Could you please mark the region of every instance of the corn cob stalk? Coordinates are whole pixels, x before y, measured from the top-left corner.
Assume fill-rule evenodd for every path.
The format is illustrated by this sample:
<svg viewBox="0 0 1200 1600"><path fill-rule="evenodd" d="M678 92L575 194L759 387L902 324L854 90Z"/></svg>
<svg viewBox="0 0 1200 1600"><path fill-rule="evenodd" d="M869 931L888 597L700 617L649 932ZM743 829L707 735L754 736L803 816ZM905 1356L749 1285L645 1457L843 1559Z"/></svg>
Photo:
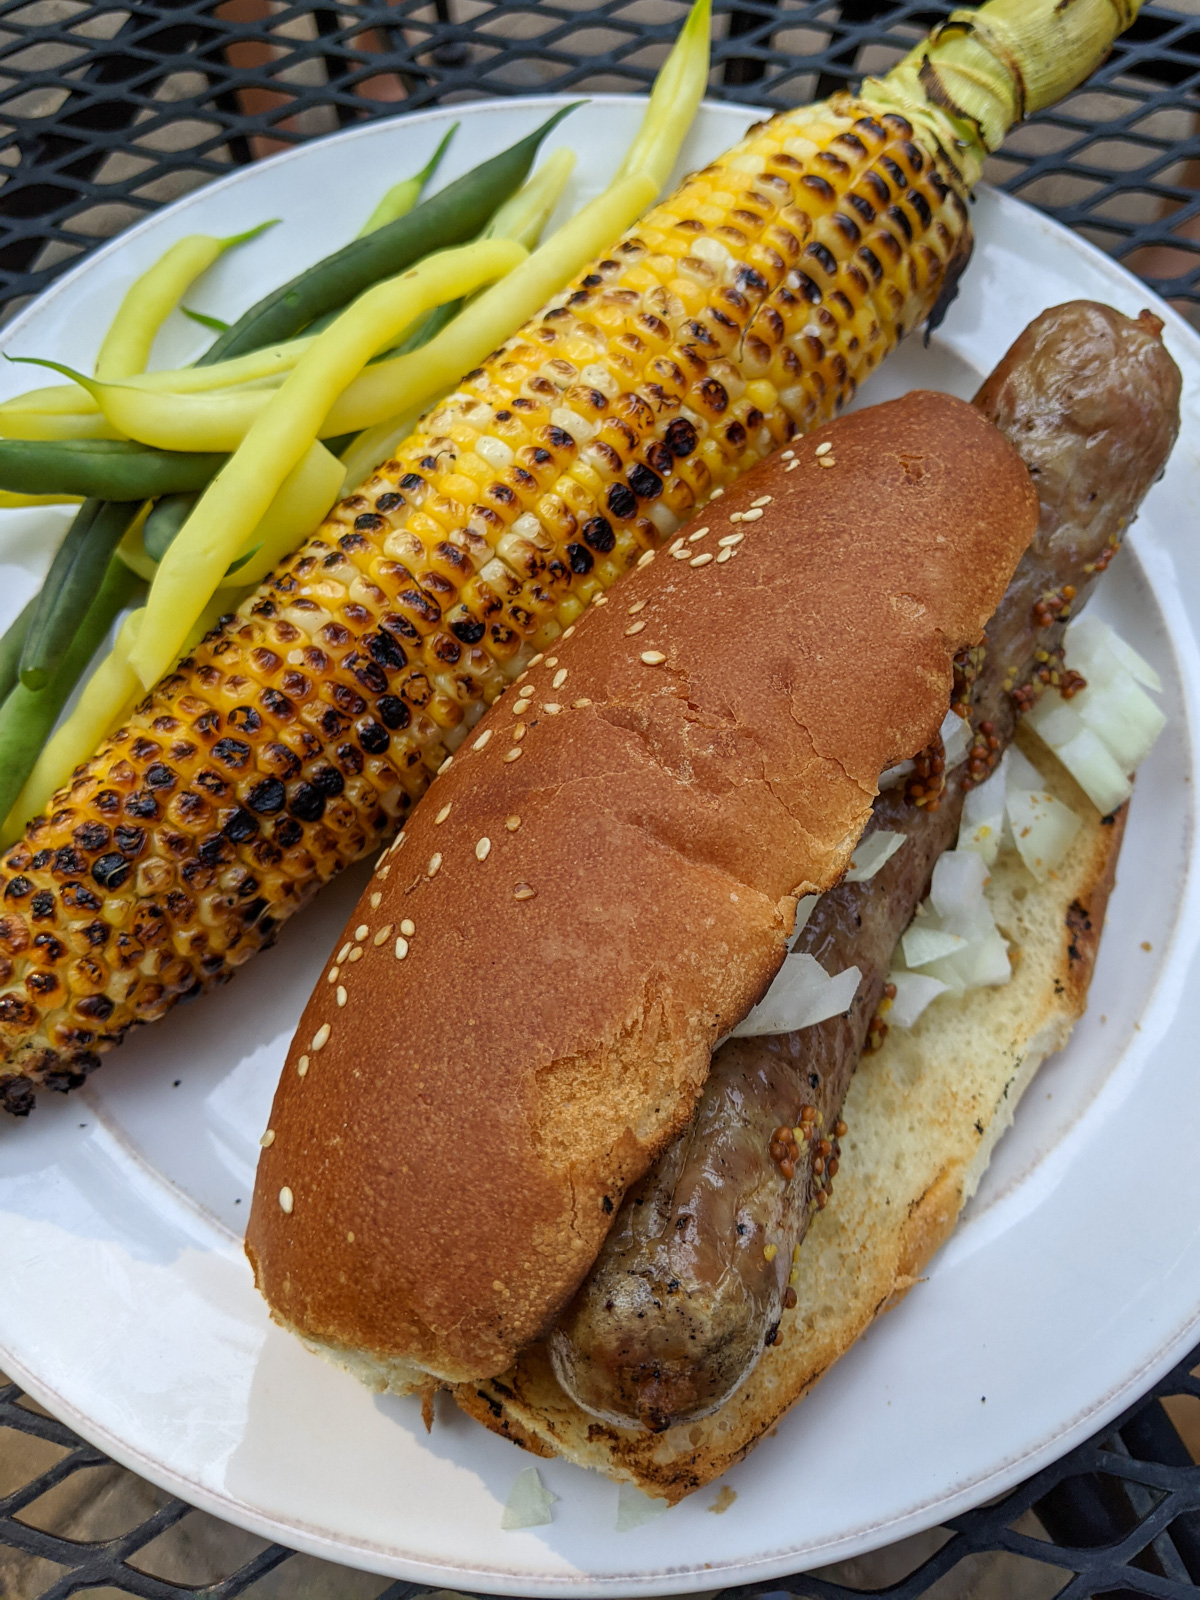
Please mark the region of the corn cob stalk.
<svg viewBox="0 0 1200 1600"><path fill-rule="evenodd" d="M997 0L978 15L964 67L961 20L942 30L950 56L941 79L938 37L865 92L774 118L686 183L443 401L360 491L339 505L314 537L162 683L3 859L0 917L0 1100L17 1113L30 1108L33 1080L60 1089L78 1083L127 1028L232 973L328 878L391 834L490 702L630 566L648 559L686 517L769 451L832 415L902 336L935 312L970 252L964 190L997 135L1006 74L1034 81L1038 63L1021 58L1021 40L1041 39L1055 0ZM1103 55L1121 18L1113 0L1075 0L1098 17L1072 67L1074 83ZM921 100L922 83L976 90L987 113ZM1003 58L976 49L991 14L1003 22Z"/></svg>

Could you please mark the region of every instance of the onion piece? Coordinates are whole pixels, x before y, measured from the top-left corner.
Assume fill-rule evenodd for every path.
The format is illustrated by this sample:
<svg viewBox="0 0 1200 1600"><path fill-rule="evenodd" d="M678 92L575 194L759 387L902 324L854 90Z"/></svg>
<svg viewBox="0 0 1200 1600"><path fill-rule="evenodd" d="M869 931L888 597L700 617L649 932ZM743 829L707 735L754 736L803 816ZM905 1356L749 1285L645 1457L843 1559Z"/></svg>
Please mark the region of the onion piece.
<svg viewBox="0 0 1200 1600"><path fill-rule="evenodd" d="M926 925L929 919L922 918L911 925L902 937L901 944L906 965L910 968L921 968L934 961L950 955L966 946L967 940L959 935L946 932L939 927Z"/></svg>
<svg viewBox="0 0 1200 1600"><path fill-rule="evenodd" d="M1102 740L1124 773L1135 771L1149 753L1166 723L1166 716L1129 674L1123 674L1102 687L1093 688L1091 684L1077 695L1065 709L1074 710L1082 724L1090 727ZM1039 730L1040 736L1053 746L1055 742L1045 731Z"/></svg>
<svg viewBox="0 0 1200 1600"><path fill-rule="evenodd" d="M884 830L878 830L865 835L858 843L843 881L847 883L856 883L869 881L906 841L906 834Z"/></svg>
<svg viewBox="0 0 1200 1600"><path fill-rule="evenodd" d="M1023 790L1044 791L1045 781L1036 767L1015 745L1010 745L1007 752L1006 773L1006 788L1008 793Z"/></svg>
<svg viewBox="0 0 1200 1600"><path fill-rule="evenodd" d="M559 1497L544 1487L536 1467L531 1466L522 1470L516 1477L501 1517L501 1529L508 1531L529 1528L548 1524L553 1521L551 1506Z"/></svg>
<svg viewBox="0 0 1200 1600"><path fill-rule="evenodd" d="M618 1533L629 1531L663 1515L669 1508L665 1501L650 1496L637 1489L631 1482L623 1481L619 1484L615 1528Z"/></svg>
<svg viewBox="0 0 1200 1600"><path fill-rule="evenodd" d="M1045 791L1012 790L1007 797L1007 814L1015 845L1027 867L1037 881L1042 882L1063 859L1080 828L1082 822L1071 809Z"/></svg>
<svg viewBox="0 0 1200 1600"><path fill-rule="evenodd" d="M952 709L946 715L939 731L943 743L945 770L948 772L966 759L973 741L973 735L969 721L960 716Z"/></svg>
<svg viewBox="0 0 1200 1600"><path fill-rule="evenodd" d="M958 852L973 851L981 856L987 866L993 865L999 852L1004 835L1007 771L1010 754L1006 751L992 774L981 784L969 790L965 796L956 848Z"/></svg>
<svg viewBox="0 0 1200 1600"><path fill-rule="evenodd" d="M792 938L793 944L805 927L820 897L816 895L806 895L797 901Z"/></svg>
<svg viewBox="0 0 1200 1600"><path fill-rule="evenodd" d="M912 1027L929 1004L947 989L947 984L934 977L902 970L895 970L890 973L887 982L895 987L896 994L886 1014L887 1025L907 1029Z"/></svg>
<svg viewBox="0 0 1200 1600"><path fill-rule="evenodd" d="M1090 680L1101 666L1105 654L1137 681L1155 692L1162 692L1162 679L1154 668L1110 626L1097 617L1086 614L1068 627L1065 639L1065 658L1069 667L1079 671Z"/></svg>
<svg viewBox="0 0 1200 1600"><path fill-rule="evenodd" d="M1116 810L1132 794L1132 784L1104 743L1092 729L1084 728L1073 738L1055 749L1055 754L1102 814L1107 815Z"/></svg>
<svg viewBox="0 0 1200 1600"><path fill-rule="evenodd" d="M909 776L915 769L915 762L909 758L885 770L879 777L878 786L881 793L894 787Z"/></svg>
<svg viewBox="0 0 1200 1600"><path fill-rule="evenodd" d="M766 995L732 1031L730 1037L750 1037L796 1031L845 1012L851 1005L861 980L861 971L851 966L831 978L812 955L791 952L785 959Z"/></svg>

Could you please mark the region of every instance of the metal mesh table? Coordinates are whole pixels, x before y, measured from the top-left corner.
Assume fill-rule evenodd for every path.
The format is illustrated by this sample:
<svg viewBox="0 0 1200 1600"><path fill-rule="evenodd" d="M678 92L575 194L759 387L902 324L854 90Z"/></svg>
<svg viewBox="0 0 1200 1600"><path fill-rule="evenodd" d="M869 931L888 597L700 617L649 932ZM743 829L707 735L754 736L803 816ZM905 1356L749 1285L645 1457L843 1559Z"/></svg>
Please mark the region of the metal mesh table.
<svg viewBox="0 0 1200 1600"><path fill-rule="evenodd" d="M569 90L642 90L649 84L685 9L683 0L410 0L291 4L279 0L0 0L0 308L8 316L104 238L236 165L363 119L483 96ZM1200 1393L1198 1350L1116 1425L999 1501L892 1550L817 1574L731 1592L743 1596L776 1593L830 1600L869 1595L1083 1600L1083 1596L1193 1596L1200 1582ZM322 1565L221 1526L123 1472L0 1380L0 1597L21 1600L91 1591L170 1599L184 1595L406 1600L421 1590ZM1014 133L985 176L1067 223L1124 262L1200 327L1200 0L1148 5L1088 87ZM821 96L889 65L951 6L941 0L717 0L712 94L777 109Z"/></svg>

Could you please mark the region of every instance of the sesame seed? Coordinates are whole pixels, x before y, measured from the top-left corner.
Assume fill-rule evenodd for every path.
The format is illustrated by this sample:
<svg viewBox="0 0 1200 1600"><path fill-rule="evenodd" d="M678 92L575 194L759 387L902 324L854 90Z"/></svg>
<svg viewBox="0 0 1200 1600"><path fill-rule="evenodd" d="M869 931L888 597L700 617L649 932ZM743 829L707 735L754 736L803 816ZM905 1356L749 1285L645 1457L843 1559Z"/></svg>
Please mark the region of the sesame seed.
<svg viewBox="0 0 1200 1600"><path fill-rule="evenodd" d="M575 631L575 625L572 624L565 629L562 635L564 640L572 636Z"/></svg>
<svg viewBox="0 0 1200 1600"><path fill-rule="evenodd" d="M792 459L785 468L785 472L791 472L797 469L801 464L800 459Z"/></svg>
<svg viewBox="0 0 1200 1600"><path fill-rule="evenodd" d="M547 715L552 716L559 714L562 708L560 703L552 702L542 704L542 712Z"/></svg>
<svg viewBox="0 0 1200 1600"><path fill-rule="evenodd" d="M710 529L707 525L694 531L689 537L689 542L693 544L709 533Z"/></svg>
<svg viewBox="0 0 1200 1600"><path fill-rule="evenodd" d="M274 1143L276 1135L273 1129L268 1128L261 1137L259 1143L262 1148L268 1148Z"/></svg>
<svg viewBox="0 0 1200 1600"><path fill-rule="evenodd" d="M591 604L595 606L600 606L608 603L608 596L602 592L598 592L592 596Z"/></svg>
<svg viewBox="0 0 1200 1600"><path fill-rule="evenodd" d="M674 549L670 552L675 560L680 560L687 559L690 553L686 545L683 545Z"/></svg>
<svg viewBox="0 0 1200 1600"><path fill-rule="evenodd" d="M555 668L558 664L558 659L556 656L546 657L546 664L548 668Z"/></svg>
<svg viewBox="0 0 1200 1600"><path fill-rule="evenodd" d="M427 876L431 878L438 872L442 864L442 858L441 854L435 852L430 858L427 869Z"/></svg>
<svg viewBox="0 0 1200 1600"><path fill-rule="evenodd" d="M560 668L555 674L552 683L552 688L557 689L561 688L568 676L568 669L564 668Z"/></svg>
<svg viewBox="0 0 1200 1600"><path fill-rule="evenodd" d="M339 965L335 963L330 969L327 975L327 982L332 983L337 980L340 970Z"/></svg>
<svg viewBox="0 0 1200 1600"><path fill-rule="evenodd" d="M436 825L442 824L449 817L453 803L447 803L437 814L434 820Z"/></svg>
<svg viewBox="0 0 1200 1600"><path fill-rule="evenodd" d="M764 514L761 508L752 507L742 514L742 521L749 522L759 520Z"/></svg>
<svg viewBox="0 0 1200 1600"><path fill-rule="evenodd" d="M710 496L710 500L719 498L726 492L722 486L719 486L713 490Z"/></svg>
<svg viewBox="0 0 1200 1600"><path fill-rule="evenodd" d="M409 945L407 940L402 936L396 939L394 949L395 958L402 961L407 956L409 949Z"/></svg>
<svg viewBox="0 0 1200 1600"><path fill-rule="evenodd" d="M625 629L625 636L632 636L642 631L647 625L645 620L639 620L634 622Z"/></svg>
<svg viewBox="0 0 1200 1600"><path fill-rule="evenodd" d="M355 1235L353 1231L348 1231L346 1237L348 1243L353 1244L355 1241Z"/></svg>
<svg viewBox="0 0 1200 1600"><path fill-rule="evenodd" d="M641 556L636 564L639 569L647 567L654 559L656 553L652 550L647 550Z"/></svg>
<svg viewBox="0 0 1200 1600"><path fill-rule="evenodd" d="M520 758L522 752L519 746L514 746L507 751L503 759L506 763L510 763Z"/></svg>
<svg viewBox="0 0 1200 1600"><path fill-rule="evenodd" d="M528 667L521 672L517 676L513 681L514 684L519 684L528 676Z"/></svg>
<svg viewBox="0 0 1200 1600"><path fill-rule="evenodd" d="M529 669L535 667L542 662L544 658L543 653L539 652L533 656L528 664Z"/></svg>
<svg viewBox="0 0 1200 1600"><path fill-rule="evenodd" d="M491 850L491 841L486 835L480 838L475 847L475 853L476 859L482 862L486 860Z"/></svg>
<svg viewBox="0 0 1200 1600"><path fill-rule="evenodd" d="M685 536L680 536L672 542L668 549L668 553L674 554L685 544Z"/></svg>
<svg viewBox="0 0 1200 1600"><path fill-rule="evenodd" d="M816 446L815 455L819 458L826 456L831 452L833 447L831 442L826 441Z"/></svg>
<svg viewBox="0 0 1200 1600"><path fill-rule="evenodd" d="M448 770L452 764L453 758L452 756L447 756L438 769L438 775L442 774Z"/></svg>
<svg viewBox="0 0 1200 1600"><path fill-rule="evenodd" d="M724 536L718 541L719 546L726 547L734 546L744 539L744 535L741 531L737 533Z"/></svg>
<svg viewBox="0 0 1200 1600"><path fill-rule="evenodd" d="M833 468L836 464L835 458L831 455L819 458L819 465L823 468Z"/></svg>
<svg viewBox="0 0 1200 1600"><path fill-rule="evenodd" d="M517 831L521 824L521 819L519 815L513 814L506 819L505 826L508 831L513 832Z"/></svg>
<svg viewBox="0 0 1200 1600"><path fill-rule="evenodd" d="M744 515L740 512L735 512L730 515L729 520L730 524L738 523L744 520Z"/></svg>
<svg viewBox="0 0 1200 1600"><path fill-rule="evenodd" d="M491 729L485 729L474 742L472 748L476 750L480 750L484 748L491 738Z"/></svg>
<svg viewBox="0 0 1200 1600"><path fill-rule="evenodd" d="M514 899L520 901L525 901L535 897L536 891L527 883L523 882L517 884L514 889Z"/></svg>
<svg viewBox="0 0 1200 1600"><path fill-rule="evenodd" d="M644 663L650 665L657 665L666 662L666 656L662 652L654 650L649 650L641 653L640 659Z"/></svg>
<svg viewBox="0 0 1200 1600"><path fill-rule="evenodd" d="M345 986L339 985L336 992L336 1001L339 1008L343 1008L347 1004L348 996Z"/></svg>
<svg viewBox="0 0 1200 1600"><path fill-rule="evenodd" d="M288 1186L283 1186L279 1192L279 1205L285 1214L291 1214L294 1206L294 1198L292 1190Z"/></svg>
<svg viewBox="0 0 1200 1600"><path fill-rule="evenodd" d="M527 726L523 723L517 725L512 731L512 739L514 743L519 743L526 735L528 731Z"/></svg>
<svg viewBox="0 0 1200 1600"><path fill-rule="evenodd" d="M792 460L795 456L795 452L791 449L787 449L781 453L781 458L785 460Z"/></svg>
<svg viewBox="0 0 1200 1600"><path fill-rule="evenodd" d="M381 902L382 896L380 892L376 891L370 897L370 904L372 909L377 909Z"/></svg>
<svg viewBox="0 0 1200 1600"><path fill-rule="evenodd" d="M348 958L349 963L353 964L363 957L365 951L360 947L356 947L352 949Z"/></svg>
<svg viewBox="0 0 1200 1600"><path fill-rule="evenodd" d="M390 936L393 928L393 924L389 922L384 925L375 935L372 942L377 947L382 946Z"/></svg>
<svg viewBox="0 0 1200 1600"><path fill-rule="evenodd" d="M771 503L773 498L770 494L766 494L751 502L752 508L761 508Z"/></svg>
<svg viewBox="0 0 1200 1600"><path fill-rule="evenodd" d="M379 869L377 875L381 881L386 881L386 880L390 873L391 868L390 864Z"/></svg>
<svg viewBox="0 0 1200 1600"><path fill-rule="evenodd" d="M722 564L730 560L734 552L729 548L722 549L717 557L717 564Z"/></svg>
<svg viewBox="0 0 1200 1600"><path fill-rule="evenodd" d="M528 710L531 703L528 698L522 698L514 703L513 709L513 713L516 717L522 715Z"/></svg>
<svg viewBox="0 0 1200 1600"><path fill-rule="evenodd" d="M705 552L694 557L690 562L690 566L694 568L702 567L710 562L714 559L712 552Z"/></svg>
<svg viewBox="0 0 1200 1600"><path fill-rule="evenodd" d="M310 1063L310 1058L306 1053L298 1058L297 1067L298 1076L302 1078L306 1076Z"/></svg>
<svg viewBox="0 0 1200 1600"><path fill-rule="evenodd" d="M405 918L400 925L400 930L402 934L408 937L412 937L415 933L415 925L412 920Z"/></svg>
<svg viewBox="0 0 1200 1600"><path fill-rule="evenodd" d="M360 942L367 937L369 931L369 927L366 923L358 925L355 931L355 940Z"/></svg>
<svg viewBox="0 0 1200 1600"><path fill-rule="evenodd" d="M322 1024L314 1035L311 1046L313 1051L318 1052L326 1045L331 1033L331 1026L327 1022Z"/></svg>
<svg viewBox="0 0 1200 1600"><path fill-rule="evenodd" d="M629 606L627 615L635 615L642 611L647 606L648 600L640 600Z"/></svg>
<svg viewBox="0 0 1200 1600"><path fill-rule="evenodd" d="M385 847L378 858L376 864L376 869L383 865L389 853L389 847Z"/></svg>
<svg viewBox="0 0 1200 1600"><path fill-rule="evenodd" d="M346 942L339 952L337 958L338 963L344 962L351 950L352 946L350 942Z"/></svg>
<svg viewBox="0 0 1200 1600"><path fill-rule="evenodd" d="M574 709L585 709L591 707L593 703L591 699L585 697L577 700L572 703Z"/></svg>

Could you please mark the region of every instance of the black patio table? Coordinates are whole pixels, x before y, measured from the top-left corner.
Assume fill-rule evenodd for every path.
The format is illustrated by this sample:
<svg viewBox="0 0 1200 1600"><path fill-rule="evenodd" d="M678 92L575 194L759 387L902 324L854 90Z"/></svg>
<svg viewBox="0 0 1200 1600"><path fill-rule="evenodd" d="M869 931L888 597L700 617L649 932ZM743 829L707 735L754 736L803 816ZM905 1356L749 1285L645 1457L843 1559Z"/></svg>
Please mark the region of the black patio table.
<svg viewBox="0 0 1200 1600"><path fill-rule="evenodd" d="M360 120L483 96L647 88L684 11L683 0L607 0L593 8L566 0L304 0L0 0L0 307L6 318L105 238L234 166ZM848 1600L853 1596L1019 1599L1195 1595L1200 1584L1200 1380L1200 1348L1113 1425L999 1500L876 1557L724 1593ZM0 1379L0 1600L49 1600L90 1590L168 1600L252 1595L407 1600L424 1589L331 1567L215 1524L124 1472ZM1086 88L1015 132L984 175L1100 244L1200 327L1200 0L1148 5ZM712 95L780 110L825 95L889 64L952 7L940 0L717 0ZM191 1538L173 1551L170 1539L191 1526Z"/></svg>

